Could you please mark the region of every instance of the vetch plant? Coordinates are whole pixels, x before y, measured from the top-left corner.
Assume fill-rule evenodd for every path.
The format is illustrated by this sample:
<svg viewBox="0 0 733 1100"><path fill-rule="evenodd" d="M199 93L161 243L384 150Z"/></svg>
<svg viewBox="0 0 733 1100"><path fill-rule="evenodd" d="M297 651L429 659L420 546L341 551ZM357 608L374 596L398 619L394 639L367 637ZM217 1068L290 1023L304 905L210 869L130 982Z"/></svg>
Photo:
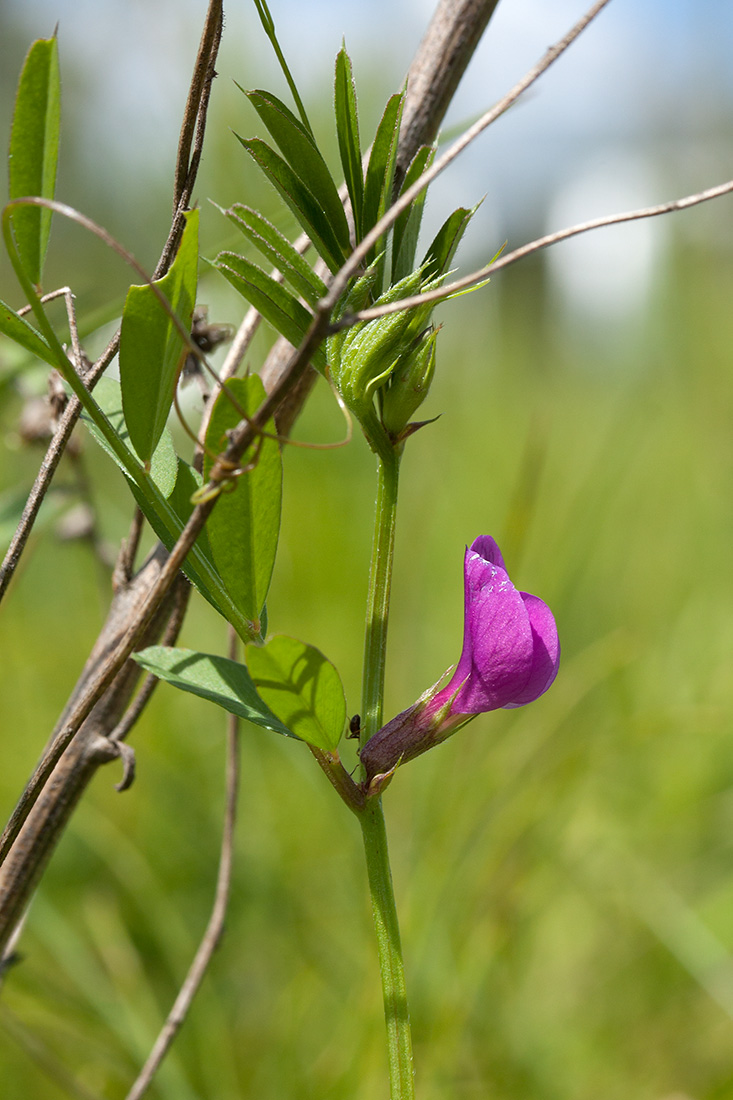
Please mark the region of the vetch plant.
<svg viewBox="0 0 733 1100"><path fill-rule="evenodd" d="M560 649L554 615L541 599L514 587L495 540L482 535L466 550L464 646L452 677L385 722L384 691L400 465L419 428L423 439L434 416L418 420L439 364L435 307L532 251L592 227L683 208L733 190L732 182L688 198L561 231L508 253L499 248L488 266L450 282L455 253L476 208L461 207L451 213L425 249L419 233L427 186L561 55L608 2L600 0L503 99L439 156L434 140L448 99L437 98L421 123L408 86L389 97L369 148L362 144L351 58L343 47L336 58L334 109L341 172L333 176L278 43L265 0L255 3L293 96L294 111L271 91L245 92L269 137L238 137L242 159L263 173L298 224L302 235L293 241L259 210L239 201L221 213L240 236L242 252L227 247L207 264L250 304L220 371L211 370L197 323L200 213L192 200L223 18L221 2L210 1L185 116L174 183L174 215L158 266L149 276L103 228L54 199L60 89L56 37L33 45L21 76L13 129L10 198L1 218L4 240L26 302L19 310L0 304L0 331L36 362L52 367L64 383L51 445L3 562L0 597L5 593L77 419L123 472L135 507L130 532L120 549L109 616L39 764L23 791L0 842L0 943L5 964L13 957L25 907L70 815L98 767L121 758L125 768L120 790L133 782L136 760L127 738L159 680L214 703L229 713L227 810L216 899L210 924L174 1006L127 1100L145 1093L187 1012L223 929L231 876L241 720L305 745L361 828L380 964L391 1100L411 1100L415 1092L406 980L381 796L401 767L483 712L532 703L549 689L558 671ZM270 630L267 602L277 553L282 509L283 451L309 388L318 375L332 386L348 418L356 421L376 461L376 509L365 621L361 703L348 702L336 665L312 644ZM81 348L71 292L44 292L43 270L53 213L72 219L110 245L137 274L122 310L118 332L91 366ZM181 374L192 358L199 363L206 399L193 457L177 453L167 421L180 413L177 396ZM175 646L192 588L198 592L229 626L228 656ZM237 377L262 318L278 334L275 349L257 372ZM65 347L46 310L47 301L61 293L67 301L70 347ZM454 49L446 40L434 61L434 80L455 88ZM141 565L136 561L145 522L159 541ZM438 8L460 31L461 15L450 0ZM472 17L478 34L496 3L487 2ZM349 764L348 732L359 734L358 759ZM462 36L460 69L468 62L474 39ZM119 382L104 374L119 351ZM458 546L463 534L453 530L446 536ZM141 669L148 674L135 694Z"/></svg>

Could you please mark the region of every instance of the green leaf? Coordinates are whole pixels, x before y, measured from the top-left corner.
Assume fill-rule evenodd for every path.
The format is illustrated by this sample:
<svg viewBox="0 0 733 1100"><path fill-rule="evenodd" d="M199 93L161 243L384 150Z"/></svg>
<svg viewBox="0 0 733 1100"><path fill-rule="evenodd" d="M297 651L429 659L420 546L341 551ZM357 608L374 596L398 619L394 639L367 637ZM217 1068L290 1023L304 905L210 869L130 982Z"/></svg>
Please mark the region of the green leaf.
<svg viewBox="0 0 733 1100"><path fill-rule="evenodd" d="M254 724L289 737L295 736L271 711L259 696L245 666L226 658L186 649L153 646L132 655L142 668L176 687L219 705L229 712Z"/></svg>
<svg viewBox="0 0 733 1100"><path fill-rule="evenodd" d="M170 431L165 427L150 461L150 476L164 497L169 499L176 484L178 469L178 460Z"/></svg>
<svg viewBox="0 0 733 1100"><path fill-rule="evenodd" d="M256 624L242 615L227 592L211 560L205 554L206 542L199 536L184 560L183 571L203 596L228 622L232 624L243 639L247 640L257 637L259 633ZM173 548L186 522L169 507L168 511L152 506L137 484L130 479L129 486L134 498L156 536L169 551Z"/></svg>
<svg viewBox="0 0 733 1100"><path fill-rule="evenodd" d="M259 250L272 265L277 268L293 287L311 306L315 306L319 299L326 294L326 286L304 258L283 235L269 221L256 211L243 204L235 204L228 210L224 211L227 217Z"/></svg>
<svg viewBox="0 0 733 1100"><path fill-rule="evenodd" d="M222 493L207 523L207 530L214 563L232 599L248 618L257 624L267 596L275 560L280 526L282 489L282 464L279 444L276 439L261 437L260 441L247 451L241 461L242 468L252 463L254 467L232 481L232 491ZM216 398L206 437L207 451L216 455L227 447L226 432L234 428L242 418L242 411L247 415L253 415L267 396L260 377L253 375L242 379L236 378L226 383ZM206 454L203 480L208 480L213 461L211 454ZM274 421L269 421L266 431L275 432Z"/></svg>
<svg viewBox="0 0 733 1100"><path fill-rule="evenodd" d="M343 733L346 716L346 702L339 674L330 661L316 648L284 635L274 636L264 647L246 646L247 662L252 680L263 700L297 737L325 751L331 751L336 748Z"/></svg>
<svg viewBox="0 0 733 1100"><path fill-rule="evenodd" d="M308 188L284 160L261 139L245 140L237 135L239 141L262 170L279 193L311 240L314 246L331 271L336 272L344 263L345 257L338 240L323 209Z"/></svg>
<svg viewBox="0 0 733 1100"><path fill-rule="evenodd" d="M173 491L177 476L177 458L170 433L164 429L150 464L150 475L164 497L169 497ZM122 396L119 383L113 379L103 376L97 383L94 390L94 397L99 407L106 416L115 431L124 443L130 443L122 406ZM81 418L92 433L98 443L125 473L125 467L111 448L86 411L82 411Z"/></svg>
<svg viewBox="0 0 733 1100"><path fill-rule="evenodd" d="M34 355L55 367L56 360L46 340L25 318L19 315L6 304L0 300L0 332L21 346Z"/></svg>
<svg viewBox="0 0 733 1100"><path fill-rule="evenodd" d="M397 282L409 274L414 268L417 243L427 191L425 188L396 220L393 231L392 256L392 283ZM431 146L422 146L417 152L407 171L400 194L404 193L424 172L434 159L436 149Z"/></svg>
<svg viewBox="0 0 733 1100"><path fill-rule="evenodd" d="M423 262L425 269L425 276L428 280L441 275L447 270L463 235L478 206L471 209L465 208L458 208L448 217L441 227L426 253Z"/></svg>
<svg viewBox="0 0 733 1100"><path fill-rule="evenodd" d="M119 360L124 413L132 444L145 464L150 460L164 429L172 403L180 369L189 349L173 319L164 308L152 287L146 285L129 287L121 324ZM198 210L185 214L186 224L177 255L168 273L154 284L169 303L185 332L189 333L196 294L198 250Z"/></svg>
<svg viewBox="0 0 733 1100"><path fill-rule="evenodd" d="M375 136L366 173L361 231L362 238L373 227L391 203L395 161L405 93L396 93L389 99ZM375 253L381 250L377 245Z"/></svg>
<svg viewBox="0 0 733 1100"><path fill-rule="evenodd" d="M287 289L273 279L257 265L234 253L221 252L213 264L227 279L262 315L269 323L295 347L299 345L312 321L312 315ZM323 349L318 348L311 361L321 372L325 370L326 361Z"/></svg>
<svg viewBox="0 0 733 1100"><path fill-rule="evenodd" d="M38 40L31 46L21 73L16 97L9 151L9 199L36 196L53 200L55 187L59 142L60 118L60 88L57 40L55 36L47 40ZM52 212L46 208L29 205L15 208L12 217L13 232L23 266L29 277L36 286L40 285L50 232Z"/></svg>
<svg viewBox="0 0 733 1100"><path fill-rule="evenodd" d="M177 474L174 487L168 499L171 507L179 518L182 529L187 522L193 510L194 505L191 499L196 491L202 487L203 483L202 476L180 457L177 461ZM213 569L213 558L207 534L207 530L205 526L197 537L195 544L210 563Z"/></svg>
<svg viewBox="0 0 733 1100"><path fill-rule="evenodd" d="M340 155L346 183L351 202L355 225L361 228L364 193L364 182L358 120L357 103L351 61L345 47L340 50L336 60L334 97L336 124Z"/></svg>
<svg viewBox="0 0 733 1100"><path fill-rule="evenodd" d="M350 251L350 240L348 224L336 184L312 136L284 103L270 93L258 89L245 93L258 113L288 164L319 204L336 236L340 248L346 253Z"/></svg>

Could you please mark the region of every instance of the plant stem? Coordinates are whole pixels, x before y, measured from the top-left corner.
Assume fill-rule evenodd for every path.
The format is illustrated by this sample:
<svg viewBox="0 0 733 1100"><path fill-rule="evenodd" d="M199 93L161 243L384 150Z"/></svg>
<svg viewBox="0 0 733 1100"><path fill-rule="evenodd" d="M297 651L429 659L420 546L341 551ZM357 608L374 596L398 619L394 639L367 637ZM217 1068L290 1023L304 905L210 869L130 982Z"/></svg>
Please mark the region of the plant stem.
<svg viewBox="0 0 733 1100"><path fill-rule="evenodd" d="M360 815L378 950L387 1034L387 1050L390 1085L390 1100L414 1100L413 1062L411 1033L399 927L390 867L384 816L380 797L368 798L365 808Z"/></svg>
<svg viewBox="0 0 733 1100"><path fill-rule="evenodd" d="M414 1100L412 1045L399 926L389 861L386 832L381 797L369 797L359 816L362 830L377 941L387 1033L387 1049L391 1100ZM395 449L379 455L375 528L370 571L364 656L361 744L365 743L382 725L382 716L387 633L392 569L400 454Z"/></svg>
<svg viewBox="0 0 733 1100"><path fill-rule="evenodd" d="M378 481L374 536L370 569L363 666L361 746L382 726L382 716L386 655L386 647L393 557L400 456L393 449L390 453L380 454L378 461Z"/></svg>

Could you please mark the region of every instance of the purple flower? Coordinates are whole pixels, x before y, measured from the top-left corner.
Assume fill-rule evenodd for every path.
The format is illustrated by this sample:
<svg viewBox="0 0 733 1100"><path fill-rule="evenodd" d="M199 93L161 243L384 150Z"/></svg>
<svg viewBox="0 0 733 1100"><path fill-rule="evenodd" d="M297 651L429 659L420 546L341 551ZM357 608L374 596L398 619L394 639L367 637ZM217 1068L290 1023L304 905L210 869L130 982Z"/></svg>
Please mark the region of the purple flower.
<svg viewBox="0 0 733 1100"><path fill-rule="evenodd" d="M390 721L367 742L361 753L368 784L377 776L386 775L397 765L415 757L443 740L477 714L496 709L522 706L536 699L550 687L558 671L560 649L555 621L551 611L539 597L516 590L508 575L500 550L492 537L480 536L466 552L464 567L465 602L463 651L453 676L445 687L433 686L412 706Z"/></svg>

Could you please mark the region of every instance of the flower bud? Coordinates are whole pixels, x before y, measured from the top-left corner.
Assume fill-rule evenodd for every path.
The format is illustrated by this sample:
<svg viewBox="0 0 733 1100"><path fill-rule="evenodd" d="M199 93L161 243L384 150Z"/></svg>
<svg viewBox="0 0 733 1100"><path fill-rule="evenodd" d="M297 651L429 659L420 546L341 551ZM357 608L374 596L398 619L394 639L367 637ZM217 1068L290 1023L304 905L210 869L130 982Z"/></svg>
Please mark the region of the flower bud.
<svg viewBox="0 0 733 1100"><path fill-rule="evenodd" d="M413 340L415 333L415 317L413 313L397 312L370 321L358 323L341 334L338 345L330 344L328 349L333 377L347 405L357 412L360 405L372 401L375 389L388 378L391 370ZM421 271L416 271L393 286L375 301L373 305L383 305L417 293L421 284ZM338 356L332 355L337 346ZM359 282L366 280L369 272Z"/></svg>
<svg viewBox="0 0 733 1100"><path fill-rule="evenodd" d="M347 408L356 416L372 446L392 448L392 443L376 411L375 398L380 390L387 385L394 371L414 353L416 338L428 321L432 308L432 303L409 311L402 311L357 324L332 336L326 346L331 376ZM422 289L432 288L436 281L425 283L422 267L392 286L374 302L374 306L389 304L414 295ZM368 272L357 282L339 312L339 317L362 306L358 299L369 293L374 277L373 265ZM390 422L399 423L397 414Z"/></svg>
<svg viewBox="0 0 733 1100"><path fill-rule="evenodd" d="M435 345L438 331L431 326L420 334L410 350L403 355L392 372L388 384L380 391L382 418L382 423L392 438L397 439L407 426L413 415L427 395L433 377L435 366Z"/></svg>

